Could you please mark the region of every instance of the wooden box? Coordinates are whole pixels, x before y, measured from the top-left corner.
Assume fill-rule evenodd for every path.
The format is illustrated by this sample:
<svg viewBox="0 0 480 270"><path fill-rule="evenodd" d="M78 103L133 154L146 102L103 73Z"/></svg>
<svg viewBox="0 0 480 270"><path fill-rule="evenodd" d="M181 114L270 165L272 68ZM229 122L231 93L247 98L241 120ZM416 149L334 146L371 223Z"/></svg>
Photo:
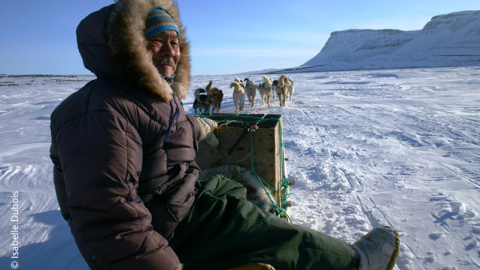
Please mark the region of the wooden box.
<svg viewBox="0 0 480 270"><path fill-rule="evenodd" d="M279 183L285 175L284 161L285 161L282 144L282 115L257 115L253 114L245 115L236 115L214 114L205 116L218 122L219 128L215 133L219 141L219 146L214 148L210 147L206 142L200 142L199 149L196 160L197 164L203 169L213 168L224 165L238 165L249 170L253 166L257 174L275 190L279 190Z"/></svg>

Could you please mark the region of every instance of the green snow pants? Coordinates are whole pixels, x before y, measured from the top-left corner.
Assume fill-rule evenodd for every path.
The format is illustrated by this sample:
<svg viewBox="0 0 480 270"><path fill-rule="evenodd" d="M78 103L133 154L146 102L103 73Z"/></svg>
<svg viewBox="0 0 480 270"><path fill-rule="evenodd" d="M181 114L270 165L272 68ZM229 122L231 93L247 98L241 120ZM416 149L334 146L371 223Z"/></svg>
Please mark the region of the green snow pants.
<svg viewBox="0 0 480 270"><path fill-rule="evenodd" d="M293 269L304 270L313 269L317 270L354 269L354 252L350 245L340 240L313 230L294 225L270 213L265 212L252 203L246 200L246 190L243 186L220 175L206 181L199 180L197 186L200 190L195 203L189 215L182 224L180 230L170 243L184 265L184 269L222 270L252 262L270 264L277 270L289 270Z"/></svg>

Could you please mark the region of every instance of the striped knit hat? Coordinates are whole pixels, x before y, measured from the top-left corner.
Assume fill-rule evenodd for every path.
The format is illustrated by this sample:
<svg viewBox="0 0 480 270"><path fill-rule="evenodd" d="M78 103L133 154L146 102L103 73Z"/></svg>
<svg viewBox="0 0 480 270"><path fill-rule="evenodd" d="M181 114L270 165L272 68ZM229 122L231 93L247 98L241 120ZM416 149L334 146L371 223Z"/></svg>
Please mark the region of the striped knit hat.
<svg viewBox="0 0 480 270"><path fill-rule="evenodd" d="M146 22L146 30L145 35L147 39L149 39L160 33L170 30L178 32L176 33L179 38L179 29L175 21L168 12L160 8L153 8L149 13Z"/></svg>

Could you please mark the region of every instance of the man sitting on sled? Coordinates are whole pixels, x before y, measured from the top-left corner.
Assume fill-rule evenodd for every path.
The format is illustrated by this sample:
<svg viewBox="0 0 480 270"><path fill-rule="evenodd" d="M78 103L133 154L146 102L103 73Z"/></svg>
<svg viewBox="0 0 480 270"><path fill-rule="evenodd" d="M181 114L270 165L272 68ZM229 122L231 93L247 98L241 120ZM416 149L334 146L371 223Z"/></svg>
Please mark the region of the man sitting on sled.
<svg viewBox="0 0 480 270"><path fill-rule="evenodd" d="M378 227L352 245L319 232L294 225L264 211L245 199L245 189L242 185L218 175L209 179L198 180L200 169L194 161L199 139L206 136L203 126L197 118L184 113L180 99L185 98L189 86L190 74L189 44L180 19L177 6L169 1L153 0L118 0L117 2L87 16L77 27L78 46L85 66L98 77L63 101L52 114L51 129L52 134L51 157L54 164L54 182L62 215L68 222L79 250L92 269L259 269L272 267L276 269L393 269L399 250L399 236L392 227Z"/></svg>

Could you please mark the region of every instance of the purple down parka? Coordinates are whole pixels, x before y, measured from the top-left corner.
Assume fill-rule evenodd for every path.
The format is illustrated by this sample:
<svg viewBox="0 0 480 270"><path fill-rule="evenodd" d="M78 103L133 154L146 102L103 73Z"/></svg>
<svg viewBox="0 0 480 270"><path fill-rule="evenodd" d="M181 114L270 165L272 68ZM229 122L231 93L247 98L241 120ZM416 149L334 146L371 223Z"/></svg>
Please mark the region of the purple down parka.
<svg viewBox="0 0 480 270"><path fill-rule="evenodd" d="M51 115L51 156L54 166L54 182L61 213L68 222L75 240L84 258L92 269L176 269L180 262L168 243L175 233L177 226L188 214L195 199L195 183L199 174L199 168L194 161L197 144L196 136L200 128L195 118L185 114L179 98L184 98L189 87L190 73L189 45L175 5L166 1L144 0L121 0L87 16L77 27L77 43L85 66L98 77L64 100ZM180 29L181 58L178 64L174 81L169 84L158 73L146 48L147 43L143 33L147 14L154 7L161 7L167 10L176 21Z"/></svg>

